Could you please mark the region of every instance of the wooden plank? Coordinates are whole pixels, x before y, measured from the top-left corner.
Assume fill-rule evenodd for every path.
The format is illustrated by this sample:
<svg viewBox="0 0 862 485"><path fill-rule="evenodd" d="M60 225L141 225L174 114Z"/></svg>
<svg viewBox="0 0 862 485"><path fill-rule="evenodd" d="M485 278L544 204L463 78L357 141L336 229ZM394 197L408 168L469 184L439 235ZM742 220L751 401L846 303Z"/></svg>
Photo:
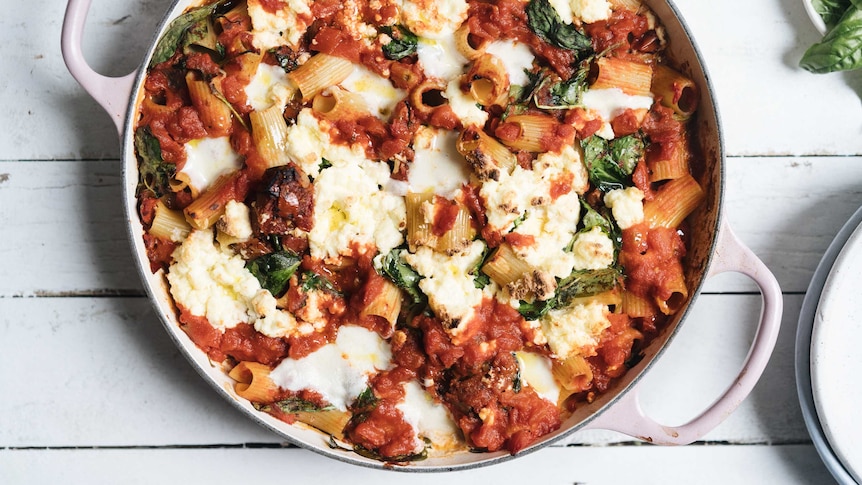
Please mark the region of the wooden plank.
<svg viewBox="0 0 862 485"><path fill-rule="evenodd" d="M0 225L3 229L4 243L0 248L0 296L84 294L143 294L127 238L122 199L120 167L117 161L97 161L79 162L59 161L55 162L0 162ZM862 202L862 157L752 158L728 159L724 216L739 236L773 270L785 292L804 292L822 254L838 230ZM746 278L722 276L709 282L706 292L755 291L753 286Z"/></svg>
<svg viewBox="0 0 862 485"><path fill-rule="evenodd" d="M804 48L817 40L817 34L805 17L800 3L733 1L703 3L699 0L678 0L674 2L692 30L709 68L723 117L729 155L775 155L862 154L862 140L858 135L859 124L846 121L859 119L859 98L851 86L858 85L859 74L816 76L796 67ZM63 10L52 0L33 0L28 7L0 19L0 30L10 41L0 43L0 55L13 69L4 69L4 88L0 93L6 119L15 120L0 131L0 146L4 147L3 159L98 159L118 157L119 149L115 128L95 102L77 85L64 66L58 47ZM92 5L84 40L84 54L97 70L109 75L124 75L140 63L155 27L171 2L167 0L152 0L143 2L95 0ZM714 25L730 25L746 35L729 35Z"/></svg>
<svg viewBox="0 0 862 485"><path fill-rule="evenodd" d="M382 485L403 483L436 485L444 481L453 485L531 482L551 485L636 483L645 485L692 484L710 485L820 484L833 482L812 445L761 446L693 446L672 448L652 446L550 448L490 467L444 474L406 474L355 467L299 449L222 449L0 450L0 466L7 484L50 485L61 483L115 484L188 483L246 483L252 476L255 482L276 483L288 480L292 483L340 483L346 480L355 485Z"/></svg>
<svg viewBox="0 0 862 485"><path fill-rule="evenodd" d="M211 445L266 442L277 443L283 441L238 413L201 380L179 353L144 298L0 298L0 354L9 362L15 362L15 371L0 373L0 389L15 390L0 402L4 425L0 427L0 447ZM642 400L645 410L666 424L679 424L707 405L730 382L745 357L759 310L759 297L747 295L702 295L671 346L642 382ZM741 408L704 439L736 443L794 443L808 440L798 406L793 371L793 335L801 297L788 295L784 329L767 374ZM574 434L567 443L596 444L629 442L633 439L613 432L591 431Z"/></svg>

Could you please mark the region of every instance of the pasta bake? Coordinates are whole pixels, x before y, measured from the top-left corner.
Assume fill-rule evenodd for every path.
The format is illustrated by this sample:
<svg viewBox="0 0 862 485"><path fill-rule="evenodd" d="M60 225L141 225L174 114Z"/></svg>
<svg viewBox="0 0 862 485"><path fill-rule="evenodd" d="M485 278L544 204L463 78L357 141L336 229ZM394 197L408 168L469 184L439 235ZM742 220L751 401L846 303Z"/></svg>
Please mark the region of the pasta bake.
<svg viewBox="0 0 862 485"><path fill-rule="evenodd" d="M153 51L135 124L135 147L139 165L138 203L151 270L165 275L182 329L202 351L234 380L233 392L260 411L289 423L316 428L332 445L392 464L463 450L516 453L560 427L565 417L611 388L690 297L683 266L690 231L685 221L705 196L691 169L698 166L689 125L697 107L698 87L663 57L668 40L659 19L637 0L223 0L190 8L170 24Z"/></svg>

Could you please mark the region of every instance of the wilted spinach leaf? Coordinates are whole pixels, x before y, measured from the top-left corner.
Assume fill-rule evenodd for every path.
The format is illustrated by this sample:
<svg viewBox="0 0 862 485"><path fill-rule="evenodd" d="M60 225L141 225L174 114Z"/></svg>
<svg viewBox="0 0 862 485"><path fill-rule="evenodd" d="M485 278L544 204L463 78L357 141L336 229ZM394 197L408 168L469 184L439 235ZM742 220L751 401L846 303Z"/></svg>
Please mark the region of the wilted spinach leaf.
<svg viewBox="0 0 862 485"><path fill-rule="evenodd" d="M528 25L535 34L547 42L561 48L576 51L580 55L592 51L592 43L590 39L573 25L564 23L548 0L531 0L526 8L528 19Z"/></svg>
<svg viewBox="0 0 862 485"><path fill-rule="evenodd" d="M383 46L383 52L386 58L392 60L399 60L415 53L418 47L418 37L408 29L400 24L393 27L388 26L382 27L381 31L389 36L392 40L387 44Z"/></svg>
<svg viewBox="0 0 862 485"><path fill-rule="evenodd" d="M285 290L291 277L299 267L300 259L296 256L290 253L283 251L267 254L247 262L246 267L258 280L261 286L275 296L282 294Z"/></svg>
<svg viewBox="0 0 862 485"><path fill-rule="evenodd" d="M596 270L576 270L569 276L559 281L554 297L545 301L536 300L532 302L521 301L518 310L526 320L535 320L540 318L551 310L565 307L575 298L595 295L613 289L621 277L621 271L615 267Z"/></svg>
<svg viewBox="0 0 862 485"><path fill-rule="evenodd" d="M428 299L419 288L418 284L423 277L410 266L402 260L401 255L404 250L395 248L386 255L375 259L375 268L379 273L387 278L404 291L410 296L414 304L424 304Z"/></svg>
<svg viewBox="0 0 862 485"><path fill-rule="evenodd" d="M175 171L175 165L165 162L162 158L160 144L147 127L140 127L135 132L134 144L139 160L139 181L137 189L139 195L143 190L147 190L157 198L169 193L169 182Z"/></svg>
<svg viewBox="0 0 862 485"><path fill-rule="evenodd" d="M616 189L623 188L627 182L628 176L618 163L613 160L610 156L608 142L599 136L593 136L580 142L584 150L584 161L588 171L590 182L600 190L606 192Z"/></svg>

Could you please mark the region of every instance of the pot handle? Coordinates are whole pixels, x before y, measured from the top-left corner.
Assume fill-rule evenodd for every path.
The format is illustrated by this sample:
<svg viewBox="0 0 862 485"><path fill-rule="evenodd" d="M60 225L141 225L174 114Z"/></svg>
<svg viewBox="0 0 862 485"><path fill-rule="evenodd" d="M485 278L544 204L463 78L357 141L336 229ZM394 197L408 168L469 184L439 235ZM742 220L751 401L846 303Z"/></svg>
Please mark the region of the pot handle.
<svg viewBox="0 0 862 485"><path fill-rule="evenodd" d="M645 414L640 404L638 384L583 429L603 429L617 431L655 444L682 445L695 441L713 429L729 416L750 393L764 371L776 343L782 314L783 302L781 290L775 277L758 257L738 239L725 222L720 229L712 266L707 277L730 271L741 273L749 277L758 285L763 299L759 324L752 344L742 368L731 385L709 408L687 423L680 426L668 426L660 424Z"/></svg>
<svg viewBox="0 0 862 485"><path fill-rule="evenodd" d="M64 60L71 74L78 82L107 112L111 117L119 132L122 133L125 117L137 71L121 77L112 77L104 76L94 71L85 60L82 49L83 31L91 0L69 0L67 6L64 19L61 38L61 47Z"/></svg>

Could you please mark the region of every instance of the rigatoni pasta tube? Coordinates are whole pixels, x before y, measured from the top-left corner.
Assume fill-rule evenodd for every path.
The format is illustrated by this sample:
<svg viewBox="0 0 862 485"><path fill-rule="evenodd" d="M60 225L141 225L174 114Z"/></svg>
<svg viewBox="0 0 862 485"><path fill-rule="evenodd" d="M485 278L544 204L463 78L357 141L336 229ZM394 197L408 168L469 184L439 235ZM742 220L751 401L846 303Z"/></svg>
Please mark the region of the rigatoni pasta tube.
<svg viewBox="0 0 862 485"><path fill-rule="evenodd" d="M483 106L489 106L501 104L508 98L509 90L509 82L507 70L501 59L493 55L485 53L474 59L466 78L470 86L469 90L476 102Z"/></svg>
<svg viewBox="0 0 862 485"><path fill-rule="evenodd" d="M394 326L396 322L401 309L401 291L395 284L388 280L383 278L369 280L374 282L374 293L371 297L371 301L362 309L361 316L377 316L382 318Z"/></svg>
<svg viewBox="0 0 862 485"><path fill-rule="evenodd" d="M627 290L624 290L621 295L621 311L633 318L642 318L651 317L657 314L657 310L654 300L640 295Z"/></svg>
<svg viewBox="0 0 862 485"><path fill-rule="evenodd" d="M282 109L276 104L263 111L253 111L249 113L253 141L259 153L269 167L281 166L290 163L286 152L288 129L286 122L282 114Z"/></svg>
<svg viewBox="0 0 862 485"><path fill-rule="evenodd" d="M197 79L197 75L193 71L189 71L186 75L186 83L191 101L195 108L202 123L211 137L220 137L229 134L232 124L232 111L226 100L216 94L215 87L208 81Z"/></svg>
<svg viewBox="0 0 862 485"><path fill-rule="evenodd" d="M344 436L343 431L351 417L350 412L333 409L328 409L317 411L299 411L294 414L297 420L315 428L333 437L338 440L343 440Z"/></svg>
<svg viewBox="0 0 862 485"><path fill-rule="evenodd" d="M419 84L411 91L409 99L410 104L419 114L427 115L437 108L448 103L447 99L443 96L446 86L433 79L427 79Z"/></svg>
<svg viewBox="0 0 862 485"><path fill-rule="evenodd" d="M554 133L559 121L551 116L540 114L524 114L508 116L505 121L498 126L495 133L504 145L516 149L531 152L539 152L546 151L547 143L543 143L543 138Z"/></svg>
<svg viewBox="0 0 862 485"><path fill-rule="evenodd" d="M312 110L327 120L354 119L364 115L370 114L367 104L361 95L344 90L337 86L334 86L323 91L315 96L312 101Z"/></svg>
<svg viewBox="0 0 862 485"><path fill-rule="evenodd" d="M686 120L697 110L698 94L697 87L693 81L672 68L662 65L656 65L653 76L651 90L660 100L661 104L669 108L673 109L678 118Z"/></svg>
<svg viewBox="0 0 862 485"><path fill-rule="evenodd" d="M480 181L499 180L500 172L510 173L517 163L517 157L504 145L494 138L488 135L480 128L469 126L462 131L456 145L457 150L463 155Z"/></svg>
<svg viewBox="0 0 862 485"><path fill-rule="evenodd" d="M488 259L481 269L486 274L499 285L503 287L517 280L532 270L531 266L521 259L517 255L509 244L505 243L500 245Z"/></svg>
<svg viewBox="0 0 862 485"><path fill-rule="evenodd" d="M592 368L583 356L579 354L574 354L562 360L554 360L552 366L552 373L556 379L565 390L572 392L580 392L589 388L593 378Z"/></svg>
<svg viewBox="0 0 862 485"><path fill-rule="evenodd" d="M149 230L150 235L175 242L181 242L187 237L191 230L191 227L180 211L174 211L170 209L160 200L156 203L155 210L155 215Z"/></svg>
<svg viewBox="0 0 862 485"><path fill-rule="evenodd" d="M655 300L660 311L666 315L671 315L676 313L683 307L688 295L688 291L681 266L678 266L678 270L672 273L673 277L663 281L661 287L656 288L657 293Z"/></svg>
<svg viewBox="0 0 862 485"><path fill-rule="evenodd" d="M236 365L227 375L236 381L234 389L238 395L252 402L267 403L271 402L276 399L279 393L279 389L269 376L272 369L265 365L256 362L244 361Z"/></svg>
<svg viewBox="0 0 862 485"><path fill-rule="evenodd" d="M240 177L240 172L234 172L220 176L211 186L183 210L187 221L196 229L206 229L211 227L224 213L227 202L235 198L235 183L238 177Z"/></svg>
<svg viewBox="0 0 862 485"><path fill-rule="evenodd" d="M303 102L309 101L326 88L336 85L348 77L355 67L351 62L342 58L322 53L318 53L296 69L288 74L288 78L299 88Z"/></svg>
<svg viewBox="0 0 862 485"><path fill-rule="evenodd" d="M435 222L437 207L436 197L433 193L427 192L425 193L409 193L405 196L407 229L407 241L411 251L415 251L419 246L427 246L439 252L454 254L464 248L475 237L469 210L461 203L444 199L439 203L444 204L456 204L456 211L450 227L441 233L435 233Z"/></svg>
<svg viewBox="0 0 862 485"><path fill-rule="evenodd" d="M652 227L676 228L699 204L706 195L703 190L692 176L688 174L669 181L658 190L655 197L644 204L644 219Z"/></svg>
<svg viewBox="0 0 862 485"><path fill-rule="evenodd" d="M485 39L477 36L472 36L469 23L464 23L461 27L456 30L454 34L456 48L460 54L469 60L476 59L484 53L487 42Z"/></svg>
<svg viewBox="0 0 862 485"><path fill-rule="evenodd" d="M590 89L603 89L620 88L624 93L634 96L648 96L652 94L651 90L653 74L653 66L634 61L618 58L603 57L596 62L597 76Z"/></svg>
<svg viewBox="0 0 862 485"><path fill-rule="evenodd" d="M684 137L683 139L675 142L662 142L671 144L663 146L656 150L650 150L646 159L650 174L650 181L654 182L673 179L685 176L690 173L689 168L689 151Z"/></svg>

